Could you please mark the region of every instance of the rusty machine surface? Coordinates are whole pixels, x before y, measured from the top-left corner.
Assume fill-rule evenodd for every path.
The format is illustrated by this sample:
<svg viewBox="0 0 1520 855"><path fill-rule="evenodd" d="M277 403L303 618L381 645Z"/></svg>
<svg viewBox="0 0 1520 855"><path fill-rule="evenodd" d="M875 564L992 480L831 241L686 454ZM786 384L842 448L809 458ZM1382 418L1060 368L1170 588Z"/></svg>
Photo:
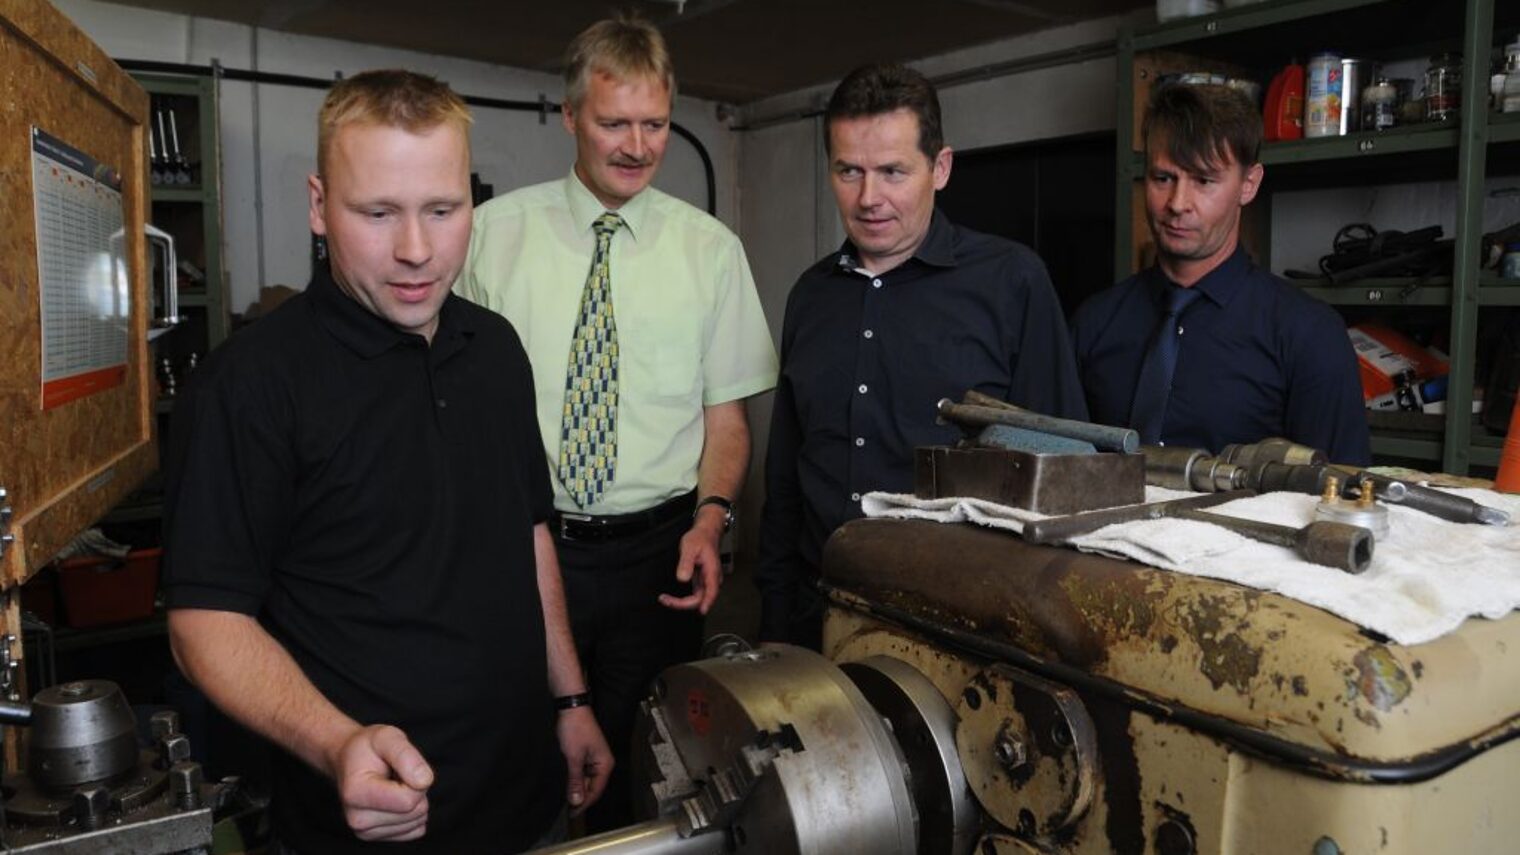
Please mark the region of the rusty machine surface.
<svg viewBox="0 0 1520 855"><path fill-rule="evenodd" d="M826 546L824 587L831 600L823 657L794 647L766 646L675 667L663 674L647 704L636 762L649 822L542 853L1026 853L1484 853L1513 851L1520 829L1520 662L1520 619L1472 620L1444 638L1411 648L1384 643L1338 617L1278 595L1041 545L990 529L916 521L860 520L844 526Z"/></svg>
<svg viewBox="0 0 1520 855"><path fill-rule="evenodd" d="M1468 621L1451 634L1418 646L1397 646L1339 617L1280 595L1047 545L1040 526L1082 528L1089 521L1161 506L1148 505L1026 523L1022 536L985 527L869 518L844 525L826 544L821 588L830 601L823 656L783 645L744 649L666 670L646 704L633 760L649 822L543 853L634 853L1055 853L1480 853L1517 851L1520 818L1520 617ZM1211 503L1251 488L1336 493L1333 470L1271 440L1240 451L1272 459L1208 462L1162 449L1146 449L1146 480L1184 479ZM982 479L971 456L943 455L918 471L932 492L946 474L1005 497L1093 503L1068 489L1056 466L1029 467L1030 452L1016 452L1009 466ZM1420 488L1362 478L1360 505L1399 501L1457 522L1503 526L1500 512ZM1371 533L1358 526L1324 523L1355 533L1370 558ZM1358 573L1366 561L1319 561ZM1089 458L1141 458L1141 454L1088 454ZM985 444L1028 438L984 435Z"/></svg>

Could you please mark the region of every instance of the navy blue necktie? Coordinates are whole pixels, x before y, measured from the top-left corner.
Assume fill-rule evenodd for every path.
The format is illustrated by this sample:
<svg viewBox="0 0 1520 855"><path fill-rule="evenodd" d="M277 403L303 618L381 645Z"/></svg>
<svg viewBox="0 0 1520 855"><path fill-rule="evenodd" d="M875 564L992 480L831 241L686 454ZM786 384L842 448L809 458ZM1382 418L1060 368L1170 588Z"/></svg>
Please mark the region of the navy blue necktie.
<svg viewBox="0 0 1520 855"><path fill-rule="evenodd" d="M1139 432L1142 443L1153 444L1159 443L1177 361L1181 335L1180 316L1200 294L1196 289L1166 284L1164 314L1158 323L1140 371L1129 420L1130 426Z"/></svg>

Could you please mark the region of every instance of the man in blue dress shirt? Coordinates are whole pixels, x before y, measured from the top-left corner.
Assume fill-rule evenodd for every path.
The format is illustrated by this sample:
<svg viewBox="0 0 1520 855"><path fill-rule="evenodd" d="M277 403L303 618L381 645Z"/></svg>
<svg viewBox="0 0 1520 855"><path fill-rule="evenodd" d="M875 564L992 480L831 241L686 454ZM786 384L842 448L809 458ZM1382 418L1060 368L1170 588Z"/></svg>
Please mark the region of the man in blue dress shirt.
<svg viewBox="0 0 1520 855"><path fill-rule="evenodd" d="M1042 260L1026 246L958 226L935 208L935 195L950 179L953 152L944 140L937 92L920 72L897 64L879 63L854 70L839 83L825 111L829 180L848 240L803 272L788 298L781 338L781 360L766 459L766 494L756 583L762 594L760 639L820 647L824 606L811 585L818 576L824 542L837 527L862 515L861 495L872 490L911 492L915 447L952 444L961 436L958 427L937 423L936 401L973 389L1052 416L1084 418L1086 413L1059 301Z"/></svg>
<svg viewBox="0 0 1520 855"><path fill-rule="evenodd" d="M1281 436L1324 450L1336 463L1367 464L1370 458L1369 437L1356 360L1342 321L1334 310L1256 265L1239 244L1241 210L1255 198L1265 173L1258 157L1262 133L1260 117L1243 95L1226 87L1173 85L1156 93L1144 121L1146 215L1158 257L1155 265L1088 299L1075 314L1072 325L1078 368L1093 421L1138 429L1144 442L1219 450L1225 445Z"/></svg>

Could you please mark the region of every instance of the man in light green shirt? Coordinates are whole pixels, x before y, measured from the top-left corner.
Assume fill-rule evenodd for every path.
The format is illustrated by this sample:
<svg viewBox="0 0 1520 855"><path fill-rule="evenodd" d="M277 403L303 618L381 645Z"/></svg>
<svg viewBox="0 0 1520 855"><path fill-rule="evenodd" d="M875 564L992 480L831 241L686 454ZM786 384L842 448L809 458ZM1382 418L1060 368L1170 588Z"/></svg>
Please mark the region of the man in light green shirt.
<svg viewBox="0 0 1520 855"><path fill-rule="evenodd" d="M646 22L619 18L596 23L572 42L567 57L564 125L576 141L577 159L567 178L517 190L477 209L469 259L455 291L505 316L516 328L532 360L540 425L555 483L554 530L575 639L591 686L592 704L622 768L637 706L660 669L699 655L701 620L716 598L722 577L718 547L747 469L750 447L744 399L774 387L778 360L739 239L716 219L649 186L660 164L668 138L675 79L662 37ZM631 822L626 783L616 769L606 794L587 818L593 831Z"/></svg>

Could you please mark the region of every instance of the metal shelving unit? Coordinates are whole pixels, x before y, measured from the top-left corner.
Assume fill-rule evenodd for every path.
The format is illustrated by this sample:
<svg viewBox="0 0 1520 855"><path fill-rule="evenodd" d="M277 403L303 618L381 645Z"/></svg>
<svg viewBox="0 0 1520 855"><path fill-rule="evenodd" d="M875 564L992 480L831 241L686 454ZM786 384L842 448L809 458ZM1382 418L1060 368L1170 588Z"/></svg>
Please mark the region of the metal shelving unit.
<svg viewBox="0 0 1520 855"><path fill-rule="evenodd" d="M202 358L231 333L227 278L224 265L218 94L219 80L214 77L137 73L132 77L149 93L153 110L173 106L178 122L176 134L189 160L188 182L150 184L151 223L175 236L178 255L203 273L205 281L179 287L178 298L182 323L152 344L153 363L167 357L181 371L192 353ZM156 520L162 513L160 498L151 485L131 496L108 515L106 522L123 523ZM174 398L159 396L154 407L160 440L173 408ZM156 115L150 115L150 122L157 128Z"/></svg>
<svg viewBox="0 0 1520 855"><path fill-rule="evenodd" d="M1272 188L1391 183L1388 156L1399 156L1400 182L1411 174L1454 181L1457 188L1453 274L1425 279L1376 279L1333 288L1313 279L1303 283L1305 292L1338 307L1391 307L1448 311L1452 352L1447 409L1439 431L1424 434L1374 429L1373 450L1376 456L1430 461L1449 473L1466 474L1471 466L1496 466L1501 440L1475 427L1472 411L1478 314L1481 307L1520 306L1520 285L1478 270L1485 179L1491 155L1499 154L1509 163L1520 163L1520 115L1493 115L1487 110L1489 67L1497 23L1506 32L1520 27L1520 13L1506 6L1496 12L1496 0L1465 0L1460 4L1436 4L1414 0L1278 0L1121 33L1119 37L1115 275L1123 279L1138 269L1143 219L1143 161L1135 139L1147 89L1156 75L1185 69L1251 73L1281 66L1294 52L1300 57L1331 43L1348 53L1380 61L1458 50L1463 58L1463 102L1459 121L1405 126L1391 131L1264 144L1261 162L1269 167L1268 183L1250 210L1244 227L1248 244L1263 252L1269 247Z"/></svg>

